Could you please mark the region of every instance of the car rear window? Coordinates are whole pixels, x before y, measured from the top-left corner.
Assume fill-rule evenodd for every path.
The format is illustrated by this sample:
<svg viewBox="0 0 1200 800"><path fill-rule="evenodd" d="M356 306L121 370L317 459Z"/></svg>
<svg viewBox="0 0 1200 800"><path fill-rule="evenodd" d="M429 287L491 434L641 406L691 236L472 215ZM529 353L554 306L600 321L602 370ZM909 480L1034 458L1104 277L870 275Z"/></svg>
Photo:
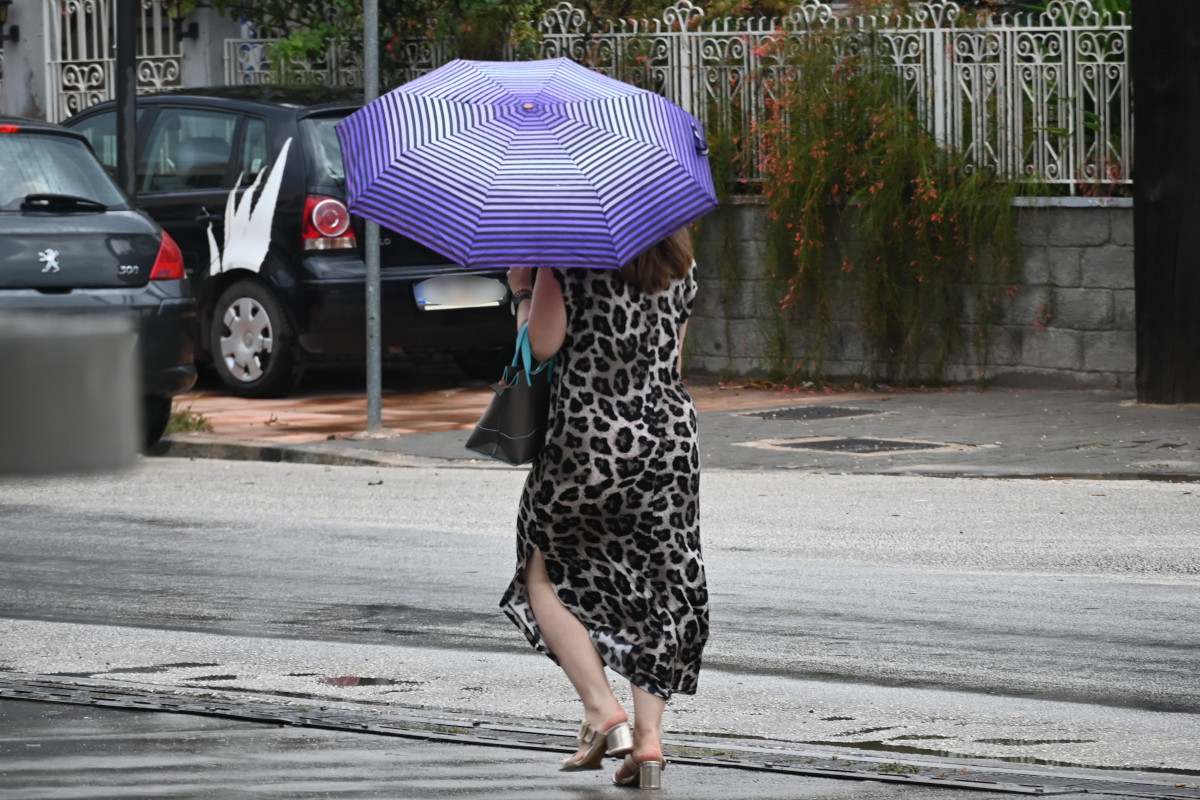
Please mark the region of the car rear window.
<svg viewBox="0 0 1200 800"><path fill-rule="evenodd" d="M126 198L84 143L76 139L61 136L19 132L0 134L0 164L4 165L4 179L0 184L0 210L17 210L29 194L54 194L69 195L95 201L111 208L123 209L129 207Z"/></svg>
<svg viewBox="0 0 1200 800"><path fill-rule="evenodd" d="M308 118L301 120L301 127L310 143L310 148L312 153L310 182L319 185L334 185L340 187L344 186L345 179L343 158L340 144L335 131L336 124L342 120L342 116Z"/></svg>

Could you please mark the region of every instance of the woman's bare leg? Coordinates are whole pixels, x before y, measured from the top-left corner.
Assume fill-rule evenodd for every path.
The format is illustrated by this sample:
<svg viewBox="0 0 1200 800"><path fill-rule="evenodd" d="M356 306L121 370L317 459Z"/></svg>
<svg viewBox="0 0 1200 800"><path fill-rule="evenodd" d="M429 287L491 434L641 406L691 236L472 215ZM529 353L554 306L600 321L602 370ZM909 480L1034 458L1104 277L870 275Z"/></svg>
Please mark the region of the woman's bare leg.
<svg viewBox="0 0 1200 800"><path fill-rule="evenodd" d="M663 761L662 744L662 720L666 705L666 700L631 685L634 702L634 750L632 756L635 762L640 763L646 761ZM617 773L618 778L627 778L630 774L622 764Z"/></svg>
<svg viewBox="0 0 1200 800"><path fill-rule="evenodd" d="M595 730L604 731L628 718L611 689L602 660L587 631L570 610L561 603L548 576L540 550L535 549L526 568L524 578L532 609L543 639L573 685L585 707L585 719Z"/></svg>

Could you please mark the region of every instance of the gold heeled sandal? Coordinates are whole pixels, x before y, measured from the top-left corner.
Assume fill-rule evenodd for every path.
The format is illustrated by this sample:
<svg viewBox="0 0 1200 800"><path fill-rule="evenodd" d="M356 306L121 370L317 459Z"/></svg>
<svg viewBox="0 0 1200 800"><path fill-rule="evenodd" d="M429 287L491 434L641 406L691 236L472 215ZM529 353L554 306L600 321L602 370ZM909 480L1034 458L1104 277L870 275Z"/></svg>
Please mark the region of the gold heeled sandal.
<svg viewBox="0 0 1200 800"><path fill-rule="evenodd" d="M633 746L632 731L627 720L621 722L605 731L599 731L591 727L586 720L581 723L578 739L579 743L588 748L580 757L571 756L560 762L560 771L592 770L601 768L601 763L606 754L622 756L632 752Z"/></svg>
<svg viewBox="0 0 1200 800"><path fill-rule="evenodd" d="M647 789L661 789L661 774L666 765L666 760L649 760L641 762L636 762L631 754L625 757L621 767L629 774L623 779L620 774L620 769L614 774L613 781L616 785Z"/></svg>

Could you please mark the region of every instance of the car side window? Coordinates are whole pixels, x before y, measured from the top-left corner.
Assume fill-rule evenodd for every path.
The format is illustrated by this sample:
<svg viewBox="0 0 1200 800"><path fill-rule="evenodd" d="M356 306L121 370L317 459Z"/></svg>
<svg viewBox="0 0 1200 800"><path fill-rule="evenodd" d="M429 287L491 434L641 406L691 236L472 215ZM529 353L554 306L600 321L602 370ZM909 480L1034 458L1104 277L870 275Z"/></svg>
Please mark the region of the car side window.
<svg viewBox="0 0 1200 800"><path fill-rule="evenodd" d="M262 119L247 118L245 124L245 131L243 139L241 171L241 186L251 185L257 177L268 165L267 127Z"/></svg>
<svg viewBox="0 0 1200 800"><path fill-rule="evenodd" d="M116 177L118 148L115 112L102 112L73 124L73 129L84 135L88 140L99 161L110 175ZM140 121L144 109L137 109L137 115Z"/></svg>
<svg viewBox="0 0 1200 800"><path fill-rule="evenodd" d="M138 185L141 192L152 192L224 188L238 119L237 115L211 111L165 108L158 115L150 134L138 168Z"/></svg>

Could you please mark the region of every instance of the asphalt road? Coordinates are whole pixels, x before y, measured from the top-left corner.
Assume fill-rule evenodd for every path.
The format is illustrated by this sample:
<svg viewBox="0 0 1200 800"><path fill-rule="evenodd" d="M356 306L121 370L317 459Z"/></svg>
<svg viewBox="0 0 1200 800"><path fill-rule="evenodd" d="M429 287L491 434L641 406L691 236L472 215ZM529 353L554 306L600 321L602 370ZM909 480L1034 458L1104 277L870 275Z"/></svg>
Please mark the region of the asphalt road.
<svg viewBox="0 0 1200 800"><path fill-rule="evenodd" d="M713 603L713 632L699 696L672 701L667 725L679 735L729 735L923 754L985 756L1037 763L1200 771L1200 571L1195 532L1200 499L1188 483L960 480L709 471L703 479L703 530ZM136 471L115 476L0 482L0 641L0 671L94 676L169 685L202 686L570 723L578 713L569 688L549 662L531 650L495 607L512 570L512 525L522 473L491 470L382 469L147 458ZM350 687L329 678L367 678Z"/></svg>

